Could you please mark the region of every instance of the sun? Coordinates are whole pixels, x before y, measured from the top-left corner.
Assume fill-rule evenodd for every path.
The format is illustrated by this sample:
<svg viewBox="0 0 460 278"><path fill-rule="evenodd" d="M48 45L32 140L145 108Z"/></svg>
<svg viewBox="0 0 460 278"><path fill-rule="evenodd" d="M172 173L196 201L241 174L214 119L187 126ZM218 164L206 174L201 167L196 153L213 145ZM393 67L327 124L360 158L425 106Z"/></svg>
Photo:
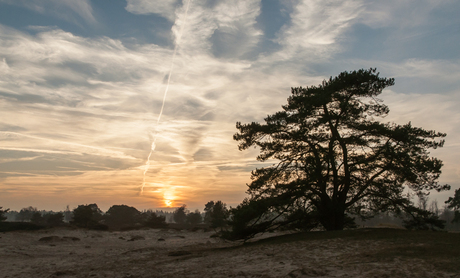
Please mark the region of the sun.
<svg viewBox="0 0 460 278"><path fill-rule="evenodd" d="M163 197L164 203L166 207L172 207L173 203L173 202L176 198L175 194L174 194L173 190L169 189L170 190L165 190L163 193Z"/></svg>

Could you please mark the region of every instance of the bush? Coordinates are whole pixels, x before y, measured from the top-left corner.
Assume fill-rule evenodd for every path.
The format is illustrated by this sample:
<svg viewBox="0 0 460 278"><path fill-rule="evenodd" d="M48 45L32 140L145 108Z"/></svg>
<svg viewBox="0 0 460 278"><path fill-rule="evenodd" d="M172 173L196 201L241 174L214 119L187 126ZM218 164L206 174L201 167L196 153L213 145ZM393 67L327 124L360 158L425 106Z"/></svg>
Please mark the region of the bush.
<svg viewBox="0 0 460 278"><path fill-rule="evenodd" d="M4 215L9 211L9 209L3 210L2 211L2 207L0 207L0 222L2 222L8 218Z"/></svg>
<svg viewBox="0 0 460 278"><path fill-rule="evenodd" d="M214 201L211 201L206 204L205 205L205 223L210 225L213 229L218 228L222 229L226 224L227 226L227 222L229 215L229 211L226 206L226 204L221 201L218 201L214 203Z"/></svg>
<svg viewBox="0 0 460 278"><path fill-rule="evenodd" d="M406 210L409 219L403 220L403 225L406 229L413 230L430 230L444 229L445 225L445 221L440 219L437 215L429 211L414 207L408 207Z"/></svg>
<svg viewBox="0 0 460 278"><path fill-rule="evenodd" d="M64 215L62 212L58 212L56 213L52 213L46 214L44 218L45 218L46 224L53 227L62 225L64 222Z"/></svg>
<svg viewBox="0 0 460 278"><path fill-rule="evenodd" d="M165 220L165 216L158 216L156 213L152 212L151 211L146 218L144 224L146 227L155 228L163 228L168 226L168 225Z"/></svg>
<svg viewBox="0 0 460 278"><path fill-rule="evenodd" d="M34 213L38 212L38 209L31 206L29 206L29 207L21 209L19 213L16 216L16 220L19 221L30 221Z"/></svg>
<svg viewBox="0 0 460 278"><path fill-rule="evenodd" d="M181 207L177 208L173 214L173 218L175 223L182 225L184 225L186 222L187 217L186 212L186 205L182 205Z"/></svg>
<svg viewBox="0 0 460 278"><path fill-rule="evenodd" d="M444 203L448 204L448 208L450 209L454 209L455 213L455 216L453 220L452 219L452 223L459 222L460 222L460 189L456 189L455 192L454 197L449 197L449 199Z"/></svg>
<svg viewBox="0 0 460 278"><path fill-rule="evenodd" d="M96 204L91 204L89 205L80 205L75 209L73 211L73 220L70 222L78 227L86 228L93 229L94 229L99 226L99 222L102 218L102 212L98 207Z"/></svg>
<svg viewBox="0 0 460 278"><path fill-rule="evenodd" d="M46 227L32 223L26 222L0 222L0 232L8 232L22 230L28 231L32 231L42 229Z"/></svg>
<svg viewBox="0 0 460 278"><path fill-rule="evenodd" d="M46 221L45 220L45 219L40 212L36 211L38 212L34 212L31 217L30 220L31 223L39 225L44 225Z"/></svg>
<svg viewBox="0 0 460 278"><path fill-rule="evenodd" d="M104 217L105 222L109 227L113 229L130 228L134 227L137 224L142 222L141 214L136 208L125 205L112 205L106 213Z"/></svg>
<svg viewBox="0 0 460 278"><path fill-rule="evenodd" d="M186 217L186 221L189 226L194 227L201 223L202 221L201 213L197 210L195 210L195 212L188 213Z"/></svg>

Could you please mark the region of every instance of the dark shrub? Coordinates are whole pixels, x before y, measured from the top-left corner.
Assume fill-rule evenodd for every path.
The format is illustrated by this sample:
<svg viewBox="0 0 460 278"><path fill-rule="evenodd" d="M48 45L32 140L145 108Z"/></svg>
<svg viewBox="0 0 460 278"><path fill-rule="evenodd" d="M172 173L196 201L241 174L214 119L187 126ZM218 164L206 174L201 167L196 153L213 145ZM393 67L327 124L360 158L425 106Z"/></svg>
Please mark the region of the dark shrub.
<svg viewBox="0 0 460 278"><path fill-rule="evenodd" d="M6 232L17 231L21 230L30 231L37 230L45 228L44 226L39 225L27 222L0 222L0 232Z"/></svg>

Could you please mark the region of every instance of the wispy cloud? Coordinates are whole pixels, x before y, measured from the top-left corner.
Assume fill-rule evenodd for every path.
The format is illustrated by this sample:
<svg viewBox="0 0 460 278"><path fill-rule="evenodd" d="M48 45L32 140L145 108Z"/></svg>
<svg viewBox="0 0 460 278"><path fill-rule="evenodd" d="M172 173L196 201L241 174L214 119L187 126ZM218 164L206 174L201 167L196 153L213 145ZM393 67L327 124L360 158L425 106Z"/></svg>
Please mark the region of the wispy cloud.
<svg viewBox="0 0 460 278"><path fill-rule="evenodd" d="M180 6L180 1L176 0L153 1L145 0L127 0L126 10L132 13L137 14L157 14L162 16L166 18L171 21L175 21L175 15L177 7Z"/></svg>
<svg viewBox="0 0 460 278"><path fill-rule="evenodd" d="M23 134L15 132L8 132L0 131L0 139L4 142L0 149L11 150L17 150L49 153L72 154L87 154L98 155L123 159L136 159L133 157L127 155L120 151L104 148L85 145L72 142L67 142L53 139ZM31 145L38 146L36 145L48 146L48 149L40 149L16 148L13 146L18 145L20 146L29 145L25 142L19 142L23 139L31 139L35 141ZM74 152L64 151L59 149L70 150Z"/></svg>
<svg viewBox="0 0 460 278"><path fill-rule="evenodd" d="M416 28L420 30L420 27L426 26L430 24L430 17L432 17L431 13L438 7L446 5L452 5L454 1L432 0L392 0L383 2L381 1L373 0L364 2L365 10L361 13L360 17L363 23L373 27L381 27L392 26L399 29ZM445 20L442 18L438 18L435 20Z"/></svg>
<svg viewBox="0 0 460 278"><path fill-rule="evenodd" d="M331 52L337 51L337 47L336 42L340 35L359 15L362 11L362 1L328 1L308 0L299 2L294 8L294 12L291 16L291 26L285 26L283 31L279 36L278 43L284 46L282 52L292 55L297 55L301 52L308 52L311 57L322 58L328 58Z"/></svg>
<svg viewBox="0 0 460 278"><path fill-rule="evenodd" d="M39 13L53 16L76 24L81 26L81 19L83 19L85 23L96 24L97 22L93 14L93 9L92 9L90 0L80 0L76 1L70 0L0 0L0 3L21 6Z"/></svg>

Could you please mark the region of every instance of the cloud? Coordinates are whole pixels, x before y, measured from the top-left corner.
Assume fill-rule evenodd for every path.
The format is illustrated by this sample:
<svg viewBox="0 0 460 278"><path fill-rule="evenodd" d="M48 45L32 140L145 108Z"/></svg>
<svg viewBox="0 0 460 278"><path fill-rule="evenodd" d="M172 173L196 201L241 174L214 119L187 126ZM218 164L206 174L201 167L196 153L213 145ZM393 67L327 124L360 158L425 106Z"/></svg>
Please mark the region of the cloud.
<svg viewBox="0 0 460 278"><path fill-rule="evenodd" d="M408 59L396 64L388 65L391 69L396 75L396 77L414 78L418 78L421 80L425 80L429 78L436 81L438 83L451 83L455 84L455 85L460 85L460 66L459 64L460 60L436 60ZM453 88L458 89L458 86L456 86Z"/></svg>
<svg viewBox="0 0 460 278"><path fill-rule="evenodd" d="M117 158L125 160L136 160L132 157L127 155L120 151L85 145L71 142L67 142L53 139L23 134L15 132L10 132L0 131L0 137L4 143L0 148L0 149L11 150L27 150L27 148L18 148L17 146L29 145L30 140L34 140L33 145L36 146L44 146L43 150L32 149L35 152L54 153L69 154L71 153L65 150L71 150L74 154L81 154L79 155L88 154ZM20 140L29 140L25 142Z"/></svg>
<svg viewBox="0 0 460 278"><path fill-rule="evenodd" d="M166 18L171 21L174 21L176 16L175 13L176 9L180 4L180 0L171 0L157 1L153 2L148 0L127 0L126 10L132 13L137 14L157 14L162 16Z"/></svg>
<svg viewBox="0 0 460 278"><path fill-rule="evenodd" d="M183 26L182 36L179 50L183 53L189 56L200 55L212 55L217 58L240 58L250 51L255 47L261 36L262 32L256 26L256 19L260 12L260 1L250 0L252 1L218 1L211 4L208 2L191 2L186 17L185 13L185 6L178 9L176 13L177 18L172 30L177 39L180 35L180 31Z"/></svg>
<svg viewBox="0 0 460 278"><path fill-rule="evenodd" d="M58 18L80 25L81 19L90 24L96 24L97 22L93 14L93 10L91 6L90 0L80 0L76 1L70 0L0 0L0 4L1 3L20 6L34 11L41 14L52 15Z"/></svg>
<svg viewBox="0 0 460 278"><path fill-rule="evenodd" d="M299 51L308 51L311 56L328 57L331 50L336 51L335 44L339 36L356 18L362 10L362 5L361 1L331 1L308 0L301 1L294 6L294 10L291 16L291 25L285 26L283 31L279 35L277 39L278 43L284 46L284 54L293 55ZM289 59L290 57L282 56Z"/></svg>
<svg viewBox="0 0 460 278"><path fill-rule="evenodd" d="M391 26L400 29L415 28L419 28L431 23L429 19L432 17L432 12L439 8L446 6L457 5L452 1L428 0L392 0L383 2L381 1L373 0L364 2L365 10L360 14L360 18L363 23L372 27L377 28ZM442 20L442 18L437 18L437 20Z"/></svg>

